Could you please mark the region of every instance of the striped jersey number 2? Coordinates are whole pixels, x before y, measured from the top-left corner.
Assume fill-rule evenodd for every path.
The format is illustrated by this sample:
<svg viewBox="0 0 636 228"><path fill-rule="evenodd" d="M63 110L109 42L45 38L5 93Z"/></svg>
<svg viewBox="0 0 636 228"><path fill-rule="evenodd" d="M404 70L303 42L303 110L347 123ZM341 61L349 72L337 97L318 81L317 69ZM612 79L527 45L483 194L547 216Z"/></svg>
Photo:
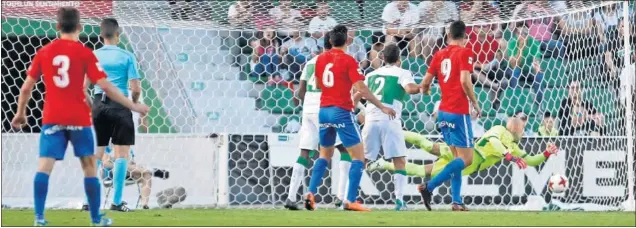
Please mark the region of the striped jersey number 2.
<svg viewBox="0 0 636 228"><path fill-rule="evenodd" d="M381 100L382 98L383 87L385 86L385 78L381 77L379 77L374 80L374 84L378 85L374 91L374 95L375 95L377 99Z"/></svg>
<svg viewBox="0 0 636 228"><path fill-rule="evenodd" d="M451 63L450 59L443 59L441 63L441 72L444 76L444 83L445 83L449 80L451 71Z"/></svg>
<svg viewBox="0 0 636 228"><path fill-rule="evenodd" d="M325 67L322 77L322 82L324 86L330 88L334 86L334 75L331 69L333 67L333 63L328 63Z"/></svg>

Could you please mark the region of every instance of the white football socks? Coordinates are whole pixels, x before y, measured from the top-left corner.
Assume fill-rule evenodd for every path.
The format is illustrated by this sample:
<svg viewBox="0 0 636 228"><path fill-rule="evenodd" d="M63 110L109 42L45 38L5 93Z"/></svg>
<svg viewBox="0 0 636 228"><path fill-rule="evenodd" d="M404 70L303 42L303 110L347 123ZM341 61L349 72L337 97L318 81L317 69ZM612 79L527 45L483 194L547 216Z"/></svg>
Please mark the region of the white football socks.
<svg viewBox="0 0 636 228"><path fill-rule="evenodd" d="M297 198L297 193L300 186L302 182L305 177L304 173L306 168L302 165L298 163L294 163L290 183L288 198L289 199L293 202L296 202Z"/></svg>
<svg viewBox="0 0 636 228"><path fill-rule="evenodd" d="M407 181L407 177L405 175L397 173L396 172L393 176L393 179L395 187L394 193L395 193L396 200L401 200L403 203L404 190L406 186Z"/></svg>
<svg viewBox="0 0 636 228"><path fill-rule="evenodd" d="M337 196L339 199L344 201L345 199L348 185L349 173L351 165L351 161L346 161L340 160L339 163L339 176L338 189Z"/></svg>

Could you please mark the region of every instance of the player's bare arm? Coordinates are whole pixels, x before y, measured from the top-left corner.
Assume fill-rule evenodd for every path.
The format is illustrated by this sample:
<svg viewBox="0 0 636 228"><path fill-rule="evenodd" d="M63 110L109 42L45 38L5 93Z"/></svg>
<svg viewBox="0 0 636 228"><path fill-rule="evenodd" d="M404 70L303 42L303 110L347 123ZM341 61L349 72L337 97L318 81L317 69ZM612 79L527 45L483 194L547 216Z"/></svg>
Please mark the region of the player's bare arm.
<svg viewBox="0 0 636 228"><path fill-rule="evenodd" d="M305 93L306 95L307 89L307 81L305 80L300 80L298 95L299 100L300 98L301 103L304 103Z"/></svg>
<svg viewBox="0 0 636 228"><path fill-rule="evenodd" d="M404 86L405 91L409 94L416 94L420 93L420 86L414 83L409 83L405 88Z"/></svg>
<svg viewBox="0 0 636 228"><path fill-rule="evenodd" d="M469 99L473 107L473 111L475 112L478 117L481 115L481 109L477 100L476 95L475 95L470 71L461 71L461 79L460 77L462 87L465 93Z"/></svg>
<svg viewBox="0 0 636 228"><path fill-rule="evenodd" d="M364 83L364 81L359 81L353 84L353 85L356 90L361 94L363 98L370 102L377 107L381 109L382 112L390 116L391 119L394 119L396 116L396 112L392 109L383 105L382 102L375 97Z"/></svg>
<svg viewBox="0 0 636 228"><path fill-rule="evenodd" d="M427 95L430 95L430 89L434 76L433 74L427 72L420 86L420 92Z"/></svg>
<svg viewBox="0 0 636 228"><path fill-rule="evenodd" d="M96 82L96 83L105 93L109 98L119 103L133 111L138 112L144 116L150 109L145 104L133 103L133 101L124 96L122 92L110 82L105 78L103 78Z"/></svg>
<svg viewBox="0 0 636 228"><path fill-rule="evenodd" d="M92 108L93 106L92 100L90 94L89 95L90 79L86 77L85 76L84 87L85 100L89 107Z"/></svg>
<svg viewBox="0 0 636 228"><path fill-rule="evenodd" d="M26 115L26 107L29 100L30 100L32 91L37 81L34 77L27 76L20 90L20 94L18 98L18 106L16 114L12 121L12 126L17 129L22 128L26 123L27 118Z"/></svg>
<svg viewBox="0 0 636 228"><path fill-rule="evenodd" d="M129 81L129 88L131 92L132 101L135 103L139 103L139 99L141 94L141 83L139 79L134 79Z"/></svg>

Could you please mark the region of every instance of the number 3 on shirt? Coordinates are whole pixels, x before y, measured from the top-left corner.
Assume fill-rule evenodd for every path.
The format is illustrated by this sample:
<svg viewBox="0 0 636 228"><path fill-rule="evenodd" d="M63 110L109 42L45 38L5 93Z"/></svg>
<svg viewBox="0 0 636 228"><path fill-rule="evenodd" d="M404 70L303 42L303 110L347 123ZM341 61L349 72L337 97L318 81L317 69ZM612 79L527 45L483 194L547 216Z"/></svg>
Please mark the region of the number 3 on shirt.
<svg viewBox="0 0 636 228"><path fill-rule="evenodd" d="M70 82L68 72L70 65L70 60L68 56L64 55L58 55L54 57L52 62L53 66L59 67L58 68L57 75L53 76L53 80L55 85L60 88L64 88L68 86Z"/></svg>
<svg viewBox="0 0 636 228"><path fill-rule="evenodd" d="M451 71L451 63L450 59L443 59L441 63L441 72L444 76L444 83L445 83L449 80Z"/></svg>
<svg viewBox="0 0 636 228"><path fill-rule="evenodd" d="M331 73L331 67L332 69L333 65L332 63L328 63L325 67L325 69L322 76L322 82L324 86L330 88L334 86L334 75L332 71Z"/></svg>

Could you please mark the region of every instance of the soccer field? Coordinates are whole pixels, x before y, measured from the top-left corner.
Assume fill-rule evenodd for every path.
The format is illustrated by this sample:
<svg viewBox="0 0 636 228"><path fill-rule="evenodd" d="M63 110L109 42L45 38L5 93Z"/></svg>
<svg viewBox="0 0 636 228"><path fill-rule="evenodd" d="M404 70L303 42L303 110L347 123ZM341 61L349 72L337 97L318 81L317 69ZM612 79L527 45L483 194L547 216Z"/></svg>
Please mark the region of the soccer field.
<svg viewBox="0 0 636 228"><path fill-rule="evenodd" d="M632 226L636 226L636 215L632 212L529 212L485 211L455 212L447 211L406 211L400 212L385 210L380 210L366 213L331 210L307 211L263 210L231 210L209 209L176 209L172 210L140 210L129 213L120 213L108 212L108 216L114 219L114 226ZM51 210L46 212L46 216L51 226L88 226L88 213L75 210ZM2 210L2 226L33 226L33 210Z"/></svg>

